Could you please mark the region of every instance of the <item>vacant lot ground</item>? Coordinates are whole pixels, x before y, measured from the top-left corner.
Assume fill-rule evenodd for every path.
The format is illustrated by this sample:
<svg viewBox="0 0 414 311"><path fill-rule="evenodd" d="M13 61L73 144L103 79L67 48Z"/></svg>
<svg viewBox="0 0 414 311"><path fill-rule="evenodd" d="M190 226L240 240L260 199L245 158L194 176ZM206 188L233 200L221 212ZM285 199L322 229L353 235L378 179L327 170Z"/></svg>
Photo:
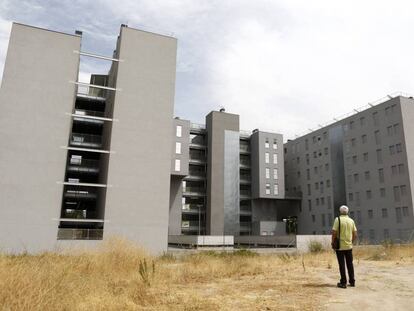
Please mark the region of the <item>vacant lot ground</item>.
<svg viewBox="0 0 414 311"><path fill-rule="evenodd" d="M333 252L299 255L259 255L246 251L240 251L233 254L211 253L201 253L175 258L168 255L156 258L151 257L124 241L114 240L95 251L86 252L74 251L70 254L47 253L35 256L26 255L14 256L0 255L0 310L280 310L411 310L414 303L414 245L355 249L355 262L358 287L344 290L335 287L338 277L337 265Z"/></svg>

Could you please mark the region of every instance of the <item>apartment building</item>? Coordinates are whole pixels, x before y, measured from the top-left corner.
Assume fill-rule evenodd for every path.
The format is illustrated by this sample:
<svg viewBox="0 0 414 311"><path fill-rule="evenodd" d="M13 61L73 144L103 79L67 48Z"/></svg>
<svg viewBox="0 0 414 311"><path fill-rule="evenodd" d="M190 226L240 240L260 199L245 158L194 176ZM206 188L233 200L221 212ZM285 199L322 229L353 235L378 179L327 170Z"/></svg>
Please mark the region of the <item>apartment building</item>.
<svg viewBox="0 0 414 311"><path fill-rule="evenodd" d="M412 196L413 192L414 152L413 146L412 123L414 119L414 98L399 96L385 101L299 138L289 141L285 144L286 190L287 194L296 194L302 198L301 205L298 215L298 233L328 234L340 205L345 204L350 207L350 216L355 219L359 232L360 239L376 243L390 239L397 241L406 241L413 238L414 224Z"/></svg>
<svg viewBox="0 0 414 311"><path fill-rule="evenodd" d="M50 250L73 241L88 245L113 235L123 236L155 252L164 251L167 245L169 215L168 215L171 161L171 130L173 122L177 40L173 37L137 30L122 24L113 56L102 56L81 50L82 33L67 34L15 23L12 27L0 93L0 104L2 111L0 115L0 210L0 249L8 251L27 251ZM103 62L109 62L110 69L107 75L92 75L90 83L78 82L79 62L90 57Z"/></svg>

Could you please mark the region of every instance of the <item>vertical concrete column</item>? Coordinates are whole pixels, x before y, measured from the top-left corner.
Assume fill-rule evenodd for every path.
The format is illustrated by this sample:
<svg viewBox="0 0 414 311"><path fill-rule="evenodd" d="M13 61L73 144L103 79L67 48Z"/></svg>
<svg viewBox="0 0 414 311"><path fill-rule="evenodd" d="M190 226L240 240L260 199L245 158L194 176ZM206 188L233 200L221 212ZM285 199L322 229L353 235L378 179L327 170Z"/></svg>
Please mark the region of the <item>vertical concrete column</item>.
<svg viewBox="0 0 414 311"><path fill-rule="evenodd" d="M214 235L235 235L239 233L239 127L239 117L238 115L214 111L206 116L206 127L208 139L207 180L207 234Z"/></svg>

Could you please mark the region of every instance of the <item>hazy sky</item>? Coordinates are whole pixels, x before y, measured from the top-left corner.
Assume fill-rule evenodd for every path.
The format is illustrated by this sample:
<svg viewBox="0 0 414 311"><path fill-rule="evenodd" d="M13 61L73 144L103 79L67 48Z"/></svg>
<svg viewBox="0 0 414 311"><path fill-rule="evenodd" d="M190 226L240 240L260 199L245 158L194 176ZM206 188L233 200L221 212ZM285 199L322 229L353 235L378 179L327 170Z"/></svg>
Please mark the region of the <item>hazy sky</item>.
<svg viewBox="0 0 414 311"><path fill-rule="evenodd" d="M175 115L203 124L204 118L209 111L225 107L227 112L240 114L242 129L249 130L256 128L281 132L288 138L324 123L386 95L398 91L414 93L413 63L414 53L414 5L413 1L349 0L345 1L329 0L276 0L272 1L256 0L208 0L140 0L48 1L0 0L0 73L3 68L11 25L14 21L71 33L76 29L83 31L82 50L111 56L121 22L132 27L172 34L178 38L178 60L175 107ZM83 80L88 72L106 72L100 62L84 62L81 67Z"/></svg>

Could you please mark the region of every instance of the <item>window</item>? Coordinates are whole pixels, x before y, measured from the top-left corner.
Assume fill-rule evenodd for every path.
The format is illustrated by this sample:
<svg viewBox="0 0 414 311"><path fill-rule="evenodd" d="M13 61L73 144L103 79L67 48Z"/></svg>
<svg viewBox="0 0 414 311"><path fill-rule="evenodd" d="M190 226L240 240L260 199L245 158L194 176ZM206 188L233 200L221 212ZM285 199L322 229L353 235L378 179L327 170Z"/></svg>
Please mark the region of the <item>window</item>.
<svg viewBox="0 0 414 311"><path fill-rule="evenodd" d="M391 106L387 107L385 109L385 114L387 115L391 114Z"/></svg>
<svg viewBox="0 0 414 311"><path fill-rule="evenodd" d="M393 134L393 126L388 126L387 129L387 134L388 136L392 136Z"/></svg>
<svg viewBox="0 0 414 311"><path fill-rule="evenodd" d="M388 212L387 208L382 208L381 212L382 214L382 218L387 218L388 216Z"/></svg>
<svg viewBox="0 0 414 311"><path fill-rule="evenodd" d="M328 133L327 132L323 132L323 139L326 140L327 140L328 136Z"/></svg>
<svg viewBox="0 0 414 311"><path fill-rule="evenodd" d="M267 183L266 186L265 190L265 194L270 194L270 184Z"/></svg>
<svg viewBox="0 0 414 311"><path fill-rule="evenodd" d="M365 117L361 117L360 120L360 125L362 128L365 124Z"/></svg>
<svg viewBox="0 0 414 311"><path fill-rule="evenodd" d="M357 139L353 138L351 140L351 146L354 147L356 146L356 140Z"/></svg>
<svg viewBox="0 0 414 311"><path fill-rule="evenodd" d="M273 169L273 179L277 180L278 178L278 169Z"/></svg>
<svg viewBox="0 0 414 311"><path fill-rule="evenodd" d="M368 219L373 219L373 210L371 209L369 210L368 211Z"/></svg>
<svg viewBox="0 0 414 311"><path fill-rule="evenodd" d="M357 211L357 223L360 224L362 223L361 212L362 211Z"/></svg>
<svg viewBox="0 0 414 311"><path fill-rule="evenodd" d="M384 171L382 168L378 170L379 182L382 183L384 182Z"/></svg>
<svg viewBox="0 0 414 311"><path fill-rule="evenodd" d="M278 163L278 155L277 154L273 154L273 163L276 164Z"/></svg>
<svg viewBox="0 0 414 311"><path fill-rule="evenodd" d="M386 193L385 188L380 188L380 197L385 197L386 195Z"/></svg>
<svg viewBox="0 0 414 311"><path fill-rule="evenodd" d="M371 172L367 171L364 173L365 179L366 180L368 180L366 181L370 180L370 173Z"/></svg>
<svg viewBox="0 0 414 311"><path fill-rule="evenodd" d="M176 127L176 136L178 137L182 137L182 126L178 125Z"/></svg>
<svg viewBox="0 0 414 311"><path fill-rule="evenodd" d="M325 214L321 214L321 217L322 227L325 227L326 225Z"/></svg>
<svg viewBox="0 0 414 311"><path fill-rule="evenodd" d="M326 180L326 187L329 188L330 188L331 184L330 180L328 180L330 179Z"/></svg>
<svg viewBox="0 0 414 311"><path fill-rule="evenodd" d="M278 188L278 184L274 184L274 195L278 195L279 193Z"/></svg>
<svg viewBox="0 0 414 311"><path fill-rule="evenodd" d="M318 174L318 168L316 165L314 168L314 174Z"/></svg>
<svg viewBox="0 0 414 311"><path fill-rule="evenodd" d="M368 161L368 153L367 152L363 154L363 161L366 162Z"/></svg>
<svg viewBox="0 0 414 311"><path fill-rule="evenodd" d="M403 174L404 172L404 164L399 164L398 166L398 170L399 174Z"/></svg>
<svg viewBox="0 0 414 311"><path fill-rule="evenodd" d="M369 237L371 242L374 242L375 240L375 231L374 229L370 229L369 232Z"/></svg>
<svg viewBox="0 0 414 311"><path fill-rule="evenodd" d="M327 198L327 203L328 209L331 209L332 207L332 203L331 198L329 195Z"/></svg>
<svg viewBox="0 0 414 311"><path fill-rule="evenodd" d="M398 124L394 124L393 127L394 131L394 135L397 135L399 133L400 129L400 125Z"/></svg>
<svg viewBox="0 0 414 311"><path fill-rule="evenodd" d="M353 164L357 164L357 157L355 154L352 158L352 160Z"/></svg>
<svg viewBox="0 0 414 311"><path fill-rule="evenodd" d="M351 130L354 129L354 121L350 121L350 128Z"/></svg>
<svg viewBox="0 0 414 311"><path fill-rule="evenodd" d="M273 149L276 150L278 149L278 144L277 139L274 139L273 142Z"/></svg>
<svg viewBox="0 0 414 311"><path fill-rule="evenodd" d="M328 148L324 148L324 154L327 155L328 155L329 151Z"/></svg>
<svg viewBox="0 0 414 311"><path fill-rule="evenodd" d="M402 222L402 218L401 207L398 207L395 209L396 213L396 221L397 223L401 223Z"/></svg>
<svg viewBox="0 0 414 311"><path fill-rule="evenodd" d="M374 112L372 115L373 119L373 122L375 126L379 125L378 112Z"/></svg>
<svg viewBox="0 0 414 311"><path fill-rule="evenodd" d="M307 184L307 189L308 195L311 195L311 185L309 184Z"/></svg>
<svg viewBox="0 0 414 311"><path fill-rule="evenodd" d="M354 183L358 183L359 181L359 175L360 174L356 173L353 175L354 179Z"/></svg>
<svg viewBox="0 0 414 311"><path fill-rule="evenodd" d="M310 171L308 168L306 171L307 180L310 180Z"/></svg>
<svg viewBox="0 0 414 311"><path fill-rule="evenodd" d="M306 154L306 164L309 165L310 163L309 154Z"/></svg>
<svg viewBox="0 0 414 311"><path fill-rule="evenodd" d="M385 240L389 239L390 235L389 237L389 230L388 229L384 229L383 232L384 238Z"/></svg>
<svg viewBox="0 0 414 311"><path fill-rule="evenodd" d="M409 215L409 210L407 206L403 206L405 207L402 207L402 213L404 217L408 217Z"/></svg>
<svg viewBox="0 0 414 311"><path fill-rule="evenodd" d="M181 143L180 142L176 142L176 148L175 153L177 154L181 154Z"/></svg>
<svg viewBox="0 0 414 311"><path fill-rule="evenodd" d="M397 175L398 171L397 170L397 166L396 165L392 165L391 168L392 175Z"/></svg>
<svg viewBox="0 0 414 311"><path fill-rule="evenodd" d="M266 179L269 179L270 177L270 169L269 168L265 168L265 173Z"/></svg>
<svg viewBox="0 0 414 311"><path fill-rule="evenodd" d="M381 144L381 142L380 131L378 130L374 132L375 141L377 145Z"/></svg>
<svg viewBox="0 0 414 311"><path fill-rule="evenodd" d="M297 157L296 160L297 164L301 163L300 162L300 157Z"/></svg>
<svg viewBox="0 0 414 311"><path fill-rule="evenodd" d="M365 144L367 141L367 135L362 135L361 138L362 144Z"/></svg>
<svg viewBox="0 0 414 311"><path fill-rule="evenodd" d="M407 194L407 189L406 185L402 185L401 187L400 185L401 196L406 196Z"/></svg>
<svg viewBox="0 0 414 311"><path fill-rule="evenodd" d="M317 156L317 152L315 150L313 153L313 156L316 160Z"/></svg>
<svg viewBox="0 0 414 311"><path fill-rule="evenodd" d="M369 200L372 198L372 191L371 190L367 190L366 193L366 199Z"/></svg>
<svg viewBox="0 0 414 311"><path fill-rule="evenodd" d="M319 198L316 198L315 202L316 200L316 206L319 206L320 200Z"/></svg>
<svg viewBox="0 0 414 311"><path fill-rule="evenodd" d="M329 171L329 165L327 162L325 165L325 171Z"/></svg>
<svg viewBox="0 0 414 311"><path fill-rule="evenodd" d="M353 200L353 193L349 193L348 195L348 199L351 203Z"/></svg>
<svg viewBox="0 0 414 311"><path fill-rule="evenodd" d="M318 190L319 188L319 184L317 181L315 184L315 190Z"/></svg>
<svg viewBox="0 0 414 311"><path fill-rule="evenodd" d="M322 182L320 182L320 193L323 193L324 189L324 183Z"/></svg>
<svg viewBox="0 0 414 311"><path fill-rule="evenodd" d="M305 150L307 151L309 148L309 144L308 139L305 139Z"/></svg>
<svg viewBox="0 0 414 311"><path fill-rule="evenodd" d="M269 148L269 141L266 137L265 144L265 148Z"/></svg>
<svg viewBox="0 0 414 311"><path fill-rule="evenodd" d="M398 153L401 153L402 151L402 147L401 143L399 143L395 145L396 149L397 154Z"/></svg>
<svg viewBox="0 0 414 311"><path fill-rule="evenodd" d="M310 200L308 200L308 210L311 211L312 209L312 201Z"/></svg>
<svg viewBox="0 0 414 311"><path fill-rule="evenodd" d="M389 147L390 155L396 154L395 153L395 147L396 146L392 145L390 146Z"/></svg>
<svg viewBox="0 0 414 311"><path fill-rule="evenodd" d="M180 171L180 159L175 159L175 171Z"/></svg>
<svg viewBox="0 0 414 311"><path fill-rule="evenodd" d="M383 162L382 155L382 151L381 149L377 149L376 152L377 160L377 164L382 164Z"/></svg>
<svg viewBox="0 0 414 311"><path fill-rule="evenodd" d="M394 200L395 202L399 202L401 200L401 196L400 187L396 186L393 187Z"/></svg>
<svg viewBox="0 0 414 311"><path fill-rule="evenodd" d="M325 205L325 198L323 197L320 198L321 205Z"/></svg>
<svg viewBox="0 0 414 311"><path fill-rule="evenodd" d="M312 221L314 224L316 219L315 216L316 215L312 215Z"/></svg>
<svg viewBox="0 0 414 311"><path fill-rule="evenodd" d="M265 154L265 163L267 163L267 165L270 161L269 153L267 151Z"/></svg>

